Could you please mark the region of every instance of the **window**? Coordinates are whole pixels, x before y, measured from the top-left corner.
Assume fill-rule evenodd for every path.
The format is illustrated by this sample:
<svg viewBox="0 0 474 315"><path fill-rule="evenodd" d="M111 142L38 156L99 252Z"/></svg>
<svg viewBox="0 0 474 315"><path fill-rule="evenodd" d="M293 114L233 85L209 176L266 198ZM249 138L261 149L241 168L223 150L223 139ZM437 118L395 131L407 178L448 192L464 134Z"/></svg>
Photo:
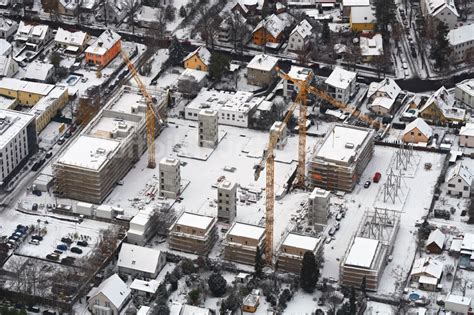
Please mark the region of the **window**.
<svg viewBox="0 0 474 315"><path fill-rule="evenodd" d="M469 187L468 186L464 186L464 191L469 191Z"/></svg>
<svg viewBox="0 0 474 315"><path fill-rule="evenodd" d="M460 179L458 179L458 183L461 183L462 180Z"/></svg>
<svg viewBox="0 0 474 315"><path fill-rule="evenodd" d="M448 187L454 188L456 186L453 184L448 184Z"/></svg>

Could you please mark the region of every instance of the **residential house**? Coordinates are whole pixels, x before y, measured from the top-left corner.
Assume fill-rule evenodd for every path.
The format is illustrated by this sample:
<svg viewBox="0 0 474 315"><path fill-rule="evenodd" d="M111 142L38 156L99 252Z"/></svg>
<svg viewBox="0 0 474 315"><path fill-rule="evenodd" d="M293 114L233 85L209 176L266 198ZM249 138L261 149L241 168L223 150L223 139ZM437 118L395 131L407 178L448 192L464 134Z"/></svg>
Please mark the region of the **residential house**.
<svg viewBox="0 0 474 315"><path fill-rule="evenodd" d="M134 279L130 286L130 290L131 290L133 296L140 296L146 298L150 298L155 295L159 285L159 281L152 279L154 280L148 280Z"/></svg>
<svg viewBox="0 0 474 315"><path fill-rule="evenodd" d="M417 118L406 126L403 132L402 141L406 143L427 143L433 134L433 129L421 118Z"/></svg>
<svg viewBox="0 0 474 315"><path fill-rule="evenodd" d="M420 0L420 6L422 14L425 18L433 18L434 21L441 21L445 23L450 29L455 29L459 15L455 5L455 0Z"/></svg>
<svg viewBox="0 0 474 315"><path fill-rule="evenodd" d="M277 76L277 72L276 70L278 62L278 58L268 55L257 55L248 63L247 68L247 80L249 84L260 86L269 86Z"/></svg>
<svg viewBox="0 0 474 315"><path fill-rule="evenodd" d="M371 61L375 58L380 56L383 55L383 42L382 35L380 34L375 34L370 38L365 36L361 36L359 41L360 43L360 47L361 55L362 59L366 62L370 62Z"/></svg>
<svg viewBox="0 0 474 315"><path fill-rule="evenodd" d="M370 6L357 6L351 8L350 19L350 23L351 29L355 32L367 31L371 31L375 29L376 21L375 13L372 7Z"/></svg>
<svg viewBox="0 0 474 315"><path fill-rule="evenodd" d="M71 32L61 28L59 28L55 36L54 41L57 46L63 48L67 52L73 54L77 54L82 52L85 48L91 37L85 32L78 31L74 32Z"/></svg>
<svg viewBox="0 0 474 315"><path fill-rule="evenodd" d="M371 111L379 115L383 115L390 114L394 110L393 105L398 97L401 91L401 89L395 81L391 78L387 78L379 82L372 82L369 86L367 96L369 100L369 104L368 106Z"/></svg>
<svg viewBox="0 0 474 315"><path fill-rule="evenodd" d="M466 119L466 113L464 109L454 108L455 101L453 96L448 92L444 86L443 86L431 95L420 110L419 116L427 120L430 120L436 123L447 124L445 123L461 122Z"/></svg>
<svg viewBox="0 0 474 315"><path fill-rule="evenodd" d="M219 26L218 39L221 42L238 42L242 40L243 43L246 42L246 38L242 39L243 38L233 38L234 34L232 24L235 23L235 26L239 26L244 28L249 29L249 25L245 17L237 11L234 16L230 15L223 19L223 20ZM235 19L238 21L234 22L234 20Z"/></svg>
<svg viewBox="0 0 474 315"><path fill-rule="evenodd" d="M74 16L78 13L78 9L80 5L80 1L78 0L58 0L57 3L57 8L56 12L59 14L64 15Z"/></svg>
<svg viewBox="0 0 474 315"><path fill-rule="evenodd" d="M94 43L85 50L86 56L86 63L93 64L99 67L104 67L121 52L121 36L113 31L107 30L102 33Z"/></svg>
<svg viewBox="0 0 474 315"><path fill-rule="evenodd" d="M21 20L14 38L16 42L25 44L28 49L36 51L41 47L53 39L53 32L51 28L47 25L37 25L27 24Z"/></svg>
<svg viewBox="0 0 474 315"><path fill-rule="evenodd" d="M310 23L305 19L304 19L294 28L290 34L289 39L288 49L292 51L304 51L308 48L312 34L312 27Z"/></svg>
<svg viewBox="0 0 474 315"><path fill-rule="evenodd" d="M179 76L177 87L178 87L178 91L190 97L195 97L199 92L207 83L207 72L193 69L187 69Z"/></svg>
<svg viewBox="0 0 474 315"><path fill-rule="evenodd" d="M36 119L36 129L38 133L43 130L56 115L62 110L67 103L69 99L68 89L63 86L55 86L47 95L39 100L31 109L29 113L34 115Z"/></svg>
<svg viewBox="0 0 474 315"><path fill-rule="evenodd" d="M10 56L1 55L0 58L0 77L12 77L18 72L19 68L18 63Z"/></svg>
<svg viewBox="0 0 474 315"><path fill-rule="evenodd" d="M449 171L446 177L446 180L448 188L448 194L461 197L466 198L470 197L471 191L473 185L474 177L470 169L466 166L461 163L458 163Z"/></svg>
<svg viewBox="0 0 474 315"><path fill-rule="evenodd" d="M356 80L356 73L348 71L338 66L336 66L331 74L325 81L327 91L329 95L339 101L344 103L348 103L350 98L352 94L355 90Z"/></svg>
<svg viewBox="0 0 474 315"><path fill-rule="evenodd" d="M436 291L441 280L443 273L443 263L435 260L430 257L423 257L415 260L410 274L410 280L418 284L421 289L429 291Z"/></svg>
<svg viewBox="0 0 474 315"><path fill-rule="evenodd" d="M14 21L4 17L0 17L0 38L7 39L11 38L17 31L18 27L18 23Z"/></svg>
<svg viewBox="0 0 474 315"><path fill-rule="evenodd" d="M30 81L38 82L42 82L45 83L51 80L55 72L55 69L53 65L49 63L45 63L37 61L35 61L27 65L23 79Z"/></svg>
<svg viewBox="0 0 474 315"><path fill-rule="evenodd" d="M0 0L0 8L6 8L13 4L17 3L16 2L15 0Z"/></svg>
<svg viewBox="0 0 474 315"><path fill-rule="evenodd" d="M445 310L453 313L454 314L459 314L466 315L471 314L472 309L471 304L472 306L472 298L468 296L457 295L450 293L446 296L446 298L444 302L444 308Z"/></svg>
<svg viewBox="0 0 474 315"><path fill-rule="evenodd" d="M468 79L456 84L455 91L455 97L456 101L457 101L472 108L474 108L474 78L472 79Z"/></svg>
<svg viewBox="0 0 474 315"><path fill-rule="evenodd" d="M211 54L208 49L204 46L201 46L189 54L183 59L185 69L193 69L203 71L209 71L209 68L211 60Z"/></svg>
<svg viewBox="0 0 474 315"><path fill-rule="evenodd" d="M13 49L12 50L12 45L6 40L2 38L0 40L0 56L8 56L12 55Z"/></svg>
<svg viewBox="0 0 474 315"><path fill-rule="evenodd" d="M467 123L465 126L461 127L459 134L459 145L464 147L473 148L474 148L474 123Z"/></svg>
<svg viewBox="0 0 474 315"><path fill-rule="evenodd" d="M370 0L343 0L342 2L343 12L343 16L345 19L349 19L351 15L351 9L355 7L365 7L370 6Z"/></svg>
<svg viewBox="0 0 474 315"><path fill-rule="evenodd" d="M117 264L120 274L129 274L135 277L139 277L151 279L155 279L166 263L166 255L158 250L130 244L123 242L119 255Z"/></svg>
<svg viewBox="0 0 474 315"><path fill-rule="evenodd" d="M140 6L141 2L140 0L132 0L134 1L126 0L113 0L105 2L106 8L106 14L108 22L118 23L124 20L131 11L131 5L133 4L135 10Z"/></svg>
<svg viewBox="0 0 474 315"><path fill-rule="evenodd" d="M454 59L455 62L463 62L469 58L474 61L474 23L473 24L460 26L458 28L450 30L448 34L448 39L452 49L453 49L452 54L449 56Z"/></svg>
<svg viewBox="0 0 474 315"><path fill-rule="evenodd" d="M162 8L142 5L135 14L135 20L140 26L150 28L156 27L157 21L157 15L158 17Z"/></svg>
<svg viewBox="0 0 474 315"><path fill-rule="evenodd" d="M322 239L318 237L307 236L294 233L287 234L277 251L277 266L278 270L299 274L304 254L309 251L313 253L316 256L321 255L322 247Z"/></svg>
<svg viewBox="0 0 474 315"><path fill-rule="evenodd" d="M209 315L213 314L209 309L191 305L172 302L171 306L170 307L170 315Z"/></svg>
<svg viewBox="0 0 474 315"><path fill-rule="evenodd" d="M239 12L242 16L247 17L252 16L256 14L261 11L262 8L265 0L238 0L236 4L232 7L232 11L235 12Z"/></svg>
<svg viewBox="0 0 474 315"><path fill-rule="evenodd" d="M242 306L241 308L243 312L254 313L256 312L260 302L260 291L257 289L253 289L251 293L246 296L243 301Z"/></svg>
<svg viewBox="0 0 474 315"><path fill-rule="evenodd" d="M305 81L311 82L313 80L314 76L313 70L309 68L305 68L297 66L291 66L290 70L287 75L297 83L295 86L295 83L291 80L284 80L283 83L283 94L285 97L289 97L289 91L290 93L294 91L298 92L300 90L297 86L298 83L302 83Z"/></svg>
<svg viewBox="0 0 474 315"><path fill-rule="evenodd" d="M10 78L4 78L0 79L0 95L12 98L16 98L20 105L28 106L32 107L41 99L47 95L53 90L55 86L48 84L32 82Z"/></svg>
<svg viewBox="0 0 474 315"><path fill-rule="evenodd" d="M265 249L265 230L263 227L242 223L234 222L225 236L224 245L224 259L239 263L250 265L254 264L257 247L263 253Z"/></svg>
<svg viewBox="0 0 474 315"><path fill-rule="evenodd" d="M280 19L277 15L273 14L260 21L253 31L252 36L252 40L253 44L261 46L264 45L275 48L279 46L283 41L284 33L285 29L289 26L289 21Z"/></svg>
<svg viewBox="0 0 474 315"><path fill-rule="evenodd" d="M425 245L426 250L430 253L437 254L441 254L442 250L443 251L446 238L444 234L438 229L435 230L431 232Z"/></svg>
<svg viewBox="0 0 474 315"><path fill-rule="evenodd" d="M99 3L99 0L81 0L80 2L80 6L83 11L86 12L94 12Z"/></svg>
<svg viewBox="0 0 474 315"><path fill-rule="evenodd" d="M131 297L131 291L127 286L120 278L117 274L115 274L105 280L96 288L94 288L89 292L87 301L88 305L88 309L92 314L97 315L109 314L112 315L119 315Z"/></svg>

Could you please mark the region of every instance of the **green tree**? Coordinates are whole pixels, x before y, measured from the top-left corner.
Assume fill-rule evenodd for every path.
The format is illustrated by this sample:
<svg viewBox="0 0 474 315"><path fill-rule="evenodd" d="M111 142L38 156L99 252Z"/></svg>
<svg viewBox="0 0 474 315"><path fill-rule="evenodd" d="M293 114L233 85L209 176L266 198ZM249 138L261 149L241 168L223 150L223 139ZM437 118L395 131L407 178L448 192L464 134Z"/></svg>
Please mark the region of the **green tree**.
<svg viewBox="0 0 474 315"><path fill-rule="evenodd" d="M228 57L222 54L218 53L213 53L211 57L209 69L209 74L211 78L212 79L216 80L220 80L225 72L228 71L230 65L230 61Z"/></svg>
<svg viewBox="0 0 474 315"><path fill-rule="evenodd" d="M374 0L375 10L375 16L377 20L377 26L382 33L382 34L386 39L388 34L388 26L396 21L396 10L397 8L395 4L394 0Z"/></svg>
<svg viewBox="0 0 474 315"><path fill-rule="evenodd" d="M179 15L181 18L185 18L187 14L186 10L184 6L181 6L179 11Z"/></svg>
<svg viewBox="0 0 474 315"><path fill-rule="evenodd" d="M199 301L201 294L201 293L200 289L196 288L195 288L188 293L188 297L189 301L192 305L197 305Z"/></svg>
<svg viewBox="0 0 474 315"><path fill-rule="evenodd" d="M237 293L236 292L232 292L227 298L223 300L221 306L220 310L220 314L227 314L227 311L235 312L239 309L242 303L241 299Z"/></svg>
<svg viewBox="0 0 474 315"><path fill-rule="evenodd" d="M159 303L152 311L152 315L168 315L170 314L170 310L167 304L165 303Z"/></svg>
<svg viewBox="0 0 474 315"><path fill-rule="evenodd" d="M189 259L185 258L187 259L183 259L181 265L182 270L185 275L189 275L196 272L196 269L193 262Z"/></svg>
<svg viewBox="0 0 474 315"><path fill-rule="evenodd" d="M327 21L325 20L324 20L322 28L321 37L322 43L326 45L330 43L331 38L331 34L329 26Z"/></svg>
<svg viewBox="0 0 474 315"><path fill-rule="evenodd" d="M261 278L263 273L263 267L264 263L262 258L262 254L261 250L259 246L257 246L255 260L255 277L257 278Z"/></svg>
<svg viewBox="0 0 474 315"><path fill-rule="evenodd" d="M176 16L176 8L172 5L170 4L166 6L165 11L165 19L170 22L173 22L175 20Z"/></svg>
<svg viewBox="0 0 474 315"><path fill-rule="evenodd" d="M49 59L50 63L55 67L53 68L58 68L62 59L61 55L57 51L53 51L49 57Z"/></svg>
<svg viewBox="0 0 474 315"><path fill-rule="evenodd" d="M352 286L351 289L349 301L350 307L350 314L356 314L357 312L356 298L356 294L354 286Z"/></svg>
<svg viewBox="0 0 474 315"><path fill-rule="evenodd" d="M227 282L220 273L214 272L208 279L208 285L210 290L215 297L220 297L225 294L226 290Z"/></svg>
<svg viewBox="0 0 474 315"><path fill-rule="evenodd" d="M186 54L181 44L177 38L173 37L171 41L170 45L168 49L169 55L168 59L166 62L166 66L177 66L182 65L183 61L183 60L186 56Z"/></svg>
<svg viewBox="0 0 474 315"><path fill-rule="evenodd" d="M364 294L365 297L367 294L367 289L366 279L365 275L362 279L360 287L361 292Z"/></svg>
<svg viewBox="0 0 474 315"><path fill-rule="evenodd" d="M310 251L308 251L304 254L303 258L300 276L300 285L303 290L309 293L314 292L319 276L319 267L316 263L315 255Z"/></svg>
<svg viewBox="0 0 474 315"><path fill-rule="evenodd" d="M439 69L445 69L449 66L450 56L452 52L452 48L450 46L448 37L449 29L447 25L441 21L439 21L436 29L437 31L434 40L432 44L431 53L431 58L435 60L435 67Z"/></svg>

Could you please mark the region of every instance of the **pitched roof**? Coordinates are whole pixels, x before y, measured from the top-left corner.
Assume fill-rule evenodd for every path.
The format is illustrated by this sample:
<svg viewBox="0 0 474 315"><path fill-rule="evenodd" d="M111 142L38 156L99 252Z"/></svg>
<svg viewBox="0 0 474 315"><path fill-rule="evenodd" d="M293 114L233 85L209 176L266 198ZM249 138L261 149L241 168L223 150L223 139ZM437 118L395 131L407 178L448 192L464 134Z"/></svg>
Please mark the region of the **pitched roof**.
<svg viewBox="0 0 474 315"><path fill-rule="evenodd" d="M130 295L131 291L127 286L120 278L117 274L115 274L103 281L99 286L94 294L94 296L100 293L107 297L107 298L115 307L120 308L125 301L127 300Z"/></svg>
<svg viewBox="0 0 474 315"><path fill-rule="evenodd" d="M439 229L435 229L437 230L432 231L429 236L427 241L426 244L427 245L434 243L440 248L442 249L444 245L445 240L445 236Z"/></svg>
<svg viewBox="0 0 474 315"><path fill-rule="evenodd" d="M12 27L17 27L18 25L18 23L10 19L3 17L1 17L0 20L0 29L3 30L7 30L11 28Z"/></svg>
<svg viewBox="0 0 474 315"><path fill-rule="evenodd" d="M124 243L120 251L118 260L117 264L119 267L136 270L152 274L155 273L158 267L161 253L159 250L157 250L140 246Z"/></svg>
<svg viewBox="0 0 474 315"><path fill-rule="evenodd" d="M471 25L464 25L459 27L455 29L450 30L448 34L448 39L451 45L455 46L461 44L474 40L474 24L469 24Z"/></svg>
<svg viewBox="0 0 474 315"><path fill-rule="evenodd" d="M121 36L115 32L108 29L102 33L92 45L87 48L85 52L97 55L103 55L112 47L119 41L121 40Z"/></svg>
<svg viewBox="0 0 474 315"><path fill-rule="evenodd" d="M427 137L431 137L433 133L433 129L421 118L418 118L408 124L404 130L403 135L407 134L415 128L416 128Z"/></svg>
<svg viewBox="0 0 474 315"><path fill-rule="evenodd" d="M330 75L326 80L325 83L334 87L342 89L346 89L350 84L356 77L356 73L354 72L348 71L340 67L336 66Z"/></svg>
<svg viewBox="0 0 474 315"><path fill-rule="evenodd" d="M60 28L59 27L56 34L54 39L56 42L65 43L76 46L82 46L87 37L87 33L79 31L75 32L70 32L64 29Z"/></svg>
<svg viewBox="0 0 474 315"><path fill-rule="evenodd" d="M387 78L383 80L377 83L378 82L372 82L369 86L367 94L367 97L371 98L370 97L377 92L379 92L383 93L388 97L394 99L398 96L401 91L401 89L398 85L394 80L390 78Z"/></svg>
<svg viewBox="0 0 474 315"><path fill-rule="evenodd" d="M310 23L305 19L306 20L302 20L292 31L290 36L294 34L294 33L298 33L304 40L310 37L312 33L312 27Z"/></svg>
<svg viewBox="0 0 474 315"><path fill-rule="evenodd" d="M10 51L11 51L12 46L9 42L4 39L0 39L0 54L1 56L6 55L7 52Z"/></svg>
<svg viewBox="0 0 474 315"><path fill-rule="evenodd" d="M428 13L431 15L435 16L439 13L445 8L449 9L452 13L458 17L459 17L454 1L455 0L424 0L426 4L426 8L428 9Z"/></svg>
<svg viewBox="0 0 474 315"><path fill-rule="evenodd" d="M356 6L351 8L351 23L356 23L354 24L361 23L375 23L376 19L374 11L371 7L370 5L368 6Z"/></svg>
<svg viewBox="0 0 474 315"><path fill-rule="evenodd" d="M27 79L34 80L43 81L47 80L49 75L52 74L51 70L55 67L51 64L49 63L37 62L33 62L28 65L26 69L24 78Z"/></svg>
<svg viewBox="0 0 474 315"><path fill-rule="evenodd" d="M448 173L446 182L452 181L451 180L459 175L468 185L472 185L474 179L473 175L467 166L465 166L461 163L457 163Z"/></svg>
<svg viewBox="0 0 474 315"><path fill-rule="evenodd" d="M272 37L277 38L285 29L288 25L289 22L285 20L280 19L277 15L273 14L272 15L264 19L258 23L253 32L255 32L261 28L263 28L263 27L270 33Z"/></svg>
<svg viewBox="0 0 474 315"><path fill-rule="evenodd" d="M264 55L257 55L248 63L247 68L257 69L260 70L267 71L271 71L277 64L279 59L275 57L268 55L262 54Z"/></svg>
<svg viewBox="0 0 474 315"><path fill-rule="evenodd" d="M420 258L414 261L412 270L410 274L410 275L414 275L425 274L431 277L438 279L441 277L443 270L443 265L442 263L435 260L430 257L423 257L425 258Z"/></svg>
<svg viewBox="0 0 474 315"><path fill-rule="evenodd" d="M15 74L13 73L9 73L10 66L12 63L16 63L16 61L10 56L6 56L0 55L0 76L10 76Z"/></svg>
<svg viewBox="0 0 474 315"><path fill-rule="evenodd" d="M198 55L198 56L204 64L208 66L210 65L211 55L211 54L208 49L204 46L200 46L194 51L188 54L183 60L184 61L188 60L196 54Z"/></svg>
<svg viewBox="0 0 474 315"><path fill-rule="evenodd" d="M461 119L465 119L465 109L454 108L455 99L447 90L443 85L436 91L432 94L420 110L422 112L434 103L442 112L446 118Z"/></svg>
<svg viewBox="0 0 474 315"><path fill-rule="evenodd" d="M462 127L461 128L459 134L459 135L466 136L474 137L474 123L466 123L466 125Z"/></svg>

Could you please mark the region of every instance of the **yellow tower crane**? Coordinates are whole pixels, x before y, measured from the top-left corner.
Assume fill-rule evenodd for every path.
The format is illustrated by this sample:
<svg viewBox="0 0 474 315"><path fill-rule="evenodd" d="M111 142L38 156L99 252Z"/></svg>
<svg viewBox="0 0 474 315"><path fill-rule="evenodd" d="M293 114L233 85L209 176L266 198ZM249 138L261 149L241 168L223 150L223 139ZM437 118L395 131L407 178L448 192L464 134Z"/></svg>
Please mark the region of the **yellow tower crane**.
<svg viewBox="0 0 474 315"><path fill-rule="evenodd" d="M121 55L124 61L127 65L129 70L136 82L141 92L145 99L147 105L146 116L147 143L148 155L148 163L147 167L153 169L156 167L155 154L155 135L156 119L158 119L159 124L163 124L163 120L160 115L157 109L155 109L153 99L151 95L149 94L136 69L126 53L127 52L121 51Z"/></svg>

